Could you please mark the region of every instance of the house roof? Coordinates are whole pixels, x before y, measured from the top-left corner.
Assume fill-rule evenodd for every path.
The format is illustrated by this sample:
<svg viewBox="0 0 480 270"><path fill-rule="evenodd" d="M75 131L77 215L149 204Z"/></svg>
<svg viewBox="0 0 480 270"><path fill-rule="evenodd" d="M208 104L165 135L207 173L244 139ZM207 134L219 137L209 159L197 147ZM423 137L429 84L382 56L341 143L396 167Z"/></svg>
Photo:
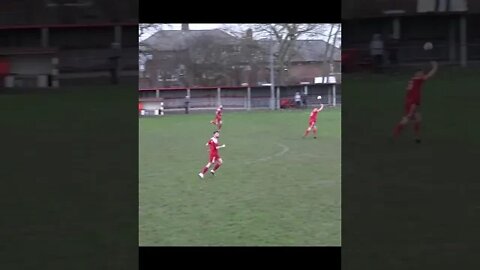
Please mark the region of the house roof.
<svg viewBox="0 0 480 270"><path fill-rule="evenodd" d="M330 47L327 59L329 59L330 54L330 50L333 46L333 61L341 61L341 49L330 44L323 40L297 40L294 47L297 54L293 57L291 61L321 61L325 60L325 55L327 47ZM273 41L274 45L274 51L278 48L279 44L275 41L267 40L260 40L259 43L268 51L269 46Z"/></svg>
<svg viewBox="0 0 480 270"><path fill-rule="evenodd" d="M227 44L234 44L239 41L233 36L223 31L218 29L213 30L185 30L187 31L179 30L161 30L157 32L142 42L144 44L152 49L161 51L174 50L182 50L188 48L188 43L200 37L209 37L216 40L217 42Z"/></svg>
<svg viewBox="0 0 480 270"><path fill-rule="evenodd" d="M218 29L212 30L189 30L185 31L181 30L161 30L151 36L142 42L151 49L160 51L183 50L188 48L188 44L200 37L209 37L216 40L216 42L226 44L238 44L242 40ZM295 43L295 47L297 54L291 61L323 61L325 58L325 54L327 46L334 46L323 40L297 40ZM261 40L257 40L258 44L267 52L269 51L270 45L273 41L274 49L280 45L275 41L263 39ZM335 46L333 58L336 61L340 61L341 57L341 49Z"/></svg>

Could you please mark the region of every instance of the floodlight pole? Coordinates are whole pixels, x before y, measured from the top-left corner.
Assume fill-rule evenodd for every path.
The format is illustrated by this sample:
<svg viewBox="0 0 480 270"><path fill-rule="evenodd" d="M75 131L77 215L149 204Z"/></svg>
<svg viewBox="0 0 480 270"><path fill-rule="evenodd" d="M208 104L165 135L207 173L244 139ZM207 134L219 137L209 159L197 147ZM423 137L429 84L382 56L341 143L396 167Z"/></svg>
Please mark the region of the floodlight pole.
<svg viewBox="0 0 480 270"><path fill-rule="evenodd" d="M275 101L274 94L275 96L274 71L274 41L272 37L272 34L270 34L270 88L271 92L270 103L270 109L273 110L274 110Z"/></svg>

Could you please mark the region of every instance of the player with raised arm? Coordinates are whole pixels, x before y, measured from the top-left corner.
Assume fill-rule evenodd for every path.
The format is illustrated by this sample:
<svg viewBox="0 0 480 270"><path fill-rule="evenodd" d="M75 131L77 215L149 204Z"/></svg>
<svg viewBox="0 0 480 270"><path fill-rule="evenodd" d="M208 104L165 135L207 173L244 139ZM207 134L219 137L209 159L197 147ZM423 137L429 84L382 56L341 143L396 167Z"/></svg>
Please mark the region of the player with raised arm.
<svg viewBox="0 0 480 270"><path fill-rule="evenodd" d="M420 144L421 140L420 135L420 130L421 116L419 108L421 103L421 89L425 81L431 78L436 72L438 68L437 62L433 61L431 63L432 67L430 71L426 73L422 70L417 71L408 83L405 102L404 108L405 112L399 123L395 127L393 133L393 138L396 139L399 135L403 129L409 122L413 120L414 124L413 126L415 134L415 141Z"/></svg>
<svg viewBox="0 0 480 270"><path fill-rule="evenodd" d="M223 107L221 104L216 110L215 120L210 121L211 124L216 125L217 128L220 132L222 125L222 119Z"/></svg>
<svg viewBox="0 0 480 270"><path fill-rule="evenodd" d="M215 164L214 168L210 171L212 175L215 175L215 173L222 164L223 162L218 152L218 149L223 148L224 148L226 144L220 145L218 140L220 135L219 131L216 131L212 134L214 135L206 144L209 148L209 161L198 175L203 179L204 175L212 164Z"/></svg>
<svg viewBox="0 0 480 270"><path fill-rule="evenodd" d="M309 133L313 128L314 138L315 140L317 137L317 129L316 125L318 113L319 112L323 110L324 106L323 104L320 104L320 108L313 108L313 109L310 114L309 119L309 125L305 132L303 137L305 138Z"/></svg>

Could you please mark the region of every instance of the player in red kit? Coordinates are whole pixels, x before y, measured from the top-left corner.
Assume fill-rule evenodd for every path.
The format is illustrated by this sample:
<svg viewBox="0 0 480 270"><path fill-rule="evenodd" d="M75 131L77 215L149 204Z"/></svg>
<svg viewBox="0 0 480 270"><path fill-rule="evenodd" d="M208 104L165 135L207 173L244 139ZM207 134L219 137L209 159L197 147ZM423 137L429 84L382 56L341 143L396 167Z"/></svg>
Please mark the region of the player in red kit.
<svg viewBox="0 0 480 270"><path fill-rule="evenodd" d="M309 121L309 125L305 132L303 137L304 137L308 136L309 132L313 129L314 137L315 140L317 137L317 129L316 124L318 112L322 111L324 106L322 103L320 106L320 108L314 108L310 114Z"/></svg>
<svg viewBox="0 0 480 270"><path fill-rule="evenodd" d="M425 81L432 77L436 73L438 66L436 62L432 61L431 63L432 67L430 71L426 73L422 70L417 71L408 83L406 97L404 107L405 112L399 123L395 127L393 133L393 139L397 138L403 129L410 121L415 121L413 126L415 134L415 139L417 143L421 142L420 134L420 130L421 116L419 108L421 103L421 89Z"/></svg>
<svg viewBox="0 0 480 270"><path fill-rule="evenodd" d="M214 175L217 169L221 166L223 162L218 152L218 149L223 148L224 148L226 144L220 145L218 140L219 136L220 136L219 131L215 131L213 137L207 142L206 146L209 146L209 160L208 162L198 175L203 179L204 175L212 164L215 164L214 168L210 171L212 175Z"/></svg>
<svg viewBox="0 0 480 270"><path fill-rule="evenodd" d="M221 105L217 108L216 112L215 119L209 122L212 123L210 124L216 125L218 130L220 131L222 126L222 118L223 106Z"/></svg>

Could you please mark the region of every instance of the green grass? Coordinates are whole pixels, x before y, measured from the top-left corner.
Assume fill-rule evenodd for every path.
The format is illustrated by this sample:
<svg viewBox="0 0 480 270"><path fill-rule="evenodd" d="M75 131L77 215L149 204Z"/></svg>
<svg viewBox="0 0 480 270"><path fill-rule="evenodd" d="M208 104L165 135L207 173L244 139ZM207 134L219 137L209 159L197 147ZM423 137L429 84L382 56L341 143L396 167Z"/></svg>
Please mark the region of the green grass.
<svg viewBox="0 0 480 270"><path fill-rule="evenodd" d="M1 196L5 219L0 226L3 242L8 243L11 253L5 254L4 269L31 269L64 268L67 264L69 269L130 269L138 264L136 255L137 231L138 173L136 165L138 161L137 146L136 85L100 86L65 87L48 90L33 89L28 91L16 89L0 91L0 118L2 129L2 168L0 175L3 184Z"/></svg>
<svg viewBox="0 0 480 270"><path fill-rule="evenodd" d="M196 175L207 161L208 155L205 143L212 135L214 128L209 122L213 114L168 115L162 118L140 118L140 183L139 190L140 246L162 245L341 245L341 196L340 192L341 148L341 119L340 109L327 109L318 115L319 139L301 139L307 124L309 111L251 112L225 112L220 142L228 146L220 151L224 163L215 176L208 175L203 181Z"/></svg>
<svg viewBox="0 0 480 270"><path fill-rule="evenodd" d="M424 85L421 111L423 116L422 133L423 142L419 145L415 144L412 127L407 127L397 142L391 144L390 139L394 126L400 119L403 113L403 105L406 85L413 72L391 75L345 74L343 81L343 104L342 121L343 125L342 182L344 239L353 244L344 250L344 255L349 258L349 262L359 268L378 269L405 269L413 266L413 261L430 262L429 266L452 269L456 266L454 262L458 253L448 247L460 247L469 231L474 231L475 225L462 225L463 229L459 230L459 224L474 224L470 218L474 199L478 197L478 177L469 177L478 158L474 149L478 149L480 134L478 123L480 92L478 86L478 69L460 69L440 67L438 74ZM437 258L450 258L451 263L444 260L445 264L436 264ZM371 262L373 257L376 262L375 268Z"/></svg>

